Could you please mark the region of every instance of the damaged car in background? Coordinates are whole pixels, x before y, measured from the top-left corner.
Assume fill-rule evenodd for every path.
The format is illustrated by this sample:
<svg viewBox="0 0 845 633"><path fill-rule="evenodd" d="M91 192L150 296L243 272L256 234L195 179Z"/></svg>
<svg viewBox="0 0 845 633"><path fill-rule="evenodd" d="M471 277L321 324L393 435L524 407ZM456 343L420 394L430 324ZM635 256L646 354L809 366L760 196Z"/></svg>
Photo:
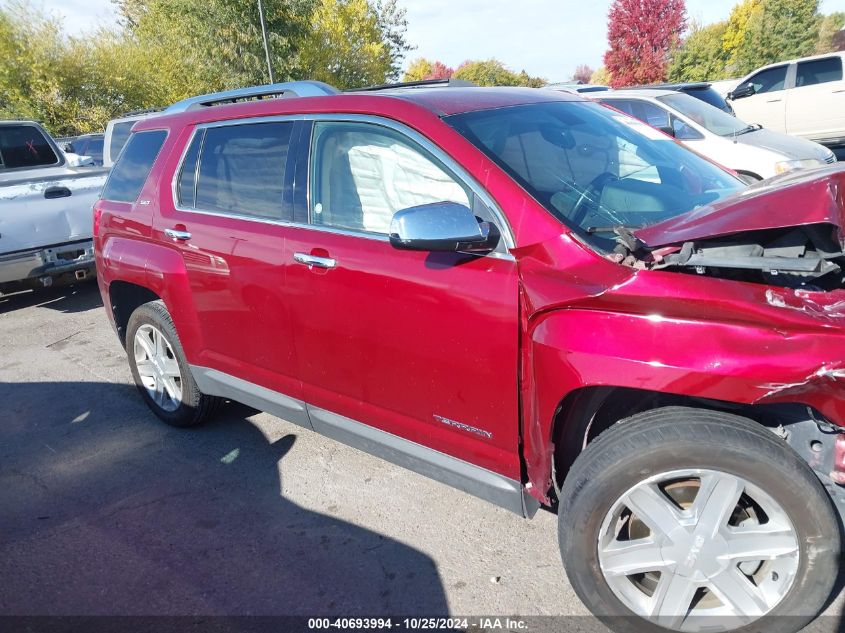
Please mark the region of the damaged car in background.
<svg viewBox="0 0 845 633"><path fill-rule="evenodd" d="M50 286L58 282L71 282L92 278L94 270L92 235L93 207L107 176L107 169L86 166L92 159L64 153L39 124L29 121L0 121L0 293L9 293L24 289Z"/></svg>

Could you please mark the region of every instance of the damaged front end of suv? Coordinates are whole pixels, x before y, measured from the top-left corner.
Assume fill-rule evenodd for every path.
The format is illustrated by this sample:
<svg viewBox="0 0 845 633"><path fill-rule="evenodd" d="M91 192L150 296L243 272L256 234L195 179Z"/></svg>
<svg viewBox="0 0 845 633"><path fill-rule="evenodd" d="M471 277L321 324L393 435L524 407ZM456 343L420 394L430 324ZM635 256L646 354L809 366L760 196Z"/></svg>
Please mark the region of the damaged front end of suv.
<svg viewBox="0 0 845 633"><path fill-rule="evenodd" d="M833 291L845 287L845 236L842 229L845 215L845 170L823 170L799 173L753 186L740 194L660 223L632 232L622 228L617 229L618 245L611 257L634 268L676 271L797 290L796 298L806 298L808 293ZM773 302L790 305L784 294L770 293Z"/></svg>

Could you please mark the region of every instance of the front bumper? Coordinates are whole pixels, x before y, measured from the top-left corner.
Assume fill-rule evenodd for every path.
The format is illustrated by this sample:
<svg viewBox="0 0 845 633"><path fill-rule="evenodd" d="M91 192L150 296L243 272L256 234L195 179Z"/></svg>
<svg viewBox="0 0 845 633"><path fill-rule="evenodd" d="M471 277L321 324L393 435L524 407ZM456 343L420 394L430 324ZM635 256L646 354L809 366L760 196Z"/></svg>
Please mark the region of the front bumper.
<svg viewBox="0 0 845 633"><path fill-rule="evenodd" d="M93 243L90 239L42 248L0 255L0 284L19 282L32 282L31 285L40 285L49 286L55 278L74 273L76 279L85 279L92 275L94 268L94 254Z"/></svg>

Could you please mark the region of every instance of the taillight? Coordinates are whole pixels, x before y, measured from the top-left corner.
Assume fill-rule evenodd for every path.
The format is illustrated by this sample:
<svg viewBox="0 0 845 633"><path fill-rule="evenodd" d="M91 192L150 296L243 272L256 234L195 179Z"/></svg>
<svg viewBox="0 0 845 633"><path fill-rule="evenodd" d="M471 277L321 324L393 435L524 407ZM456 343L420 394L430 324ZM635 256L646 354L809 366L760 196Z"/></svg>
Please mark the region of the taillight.
<svg viewBox="0 0 845 633"><path fill-rule="evenodd" d="M101 216L102 211L99 207L95 205L93 209L93 236L97 237L99 233Z"/></svg>

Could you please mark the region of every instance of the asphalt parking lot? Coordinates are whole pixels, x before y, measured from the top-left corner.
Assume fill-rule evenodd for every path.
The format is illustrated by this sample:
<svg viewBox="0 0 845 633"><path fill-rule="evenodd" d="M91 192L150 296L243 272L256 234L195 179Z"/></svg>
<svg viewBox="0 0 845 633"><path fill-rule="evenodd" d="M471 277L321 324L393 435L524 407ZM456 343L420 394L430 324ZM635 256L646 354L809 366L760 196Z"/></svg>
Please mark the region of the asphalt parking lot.
<svg viewBox="0 0 845 633"><path fill-rule="evenodd" d="M219 419L195 430L170 429L151 415L134 389L122 350L107 321L94 283L79 287L0 297L0 535L0 615L500 615L587 615L567 581L558 556L555 515L542 511L531 521L278 419L235 404L227 405ZM827 614L841 613L841 595Z"/></svg>

